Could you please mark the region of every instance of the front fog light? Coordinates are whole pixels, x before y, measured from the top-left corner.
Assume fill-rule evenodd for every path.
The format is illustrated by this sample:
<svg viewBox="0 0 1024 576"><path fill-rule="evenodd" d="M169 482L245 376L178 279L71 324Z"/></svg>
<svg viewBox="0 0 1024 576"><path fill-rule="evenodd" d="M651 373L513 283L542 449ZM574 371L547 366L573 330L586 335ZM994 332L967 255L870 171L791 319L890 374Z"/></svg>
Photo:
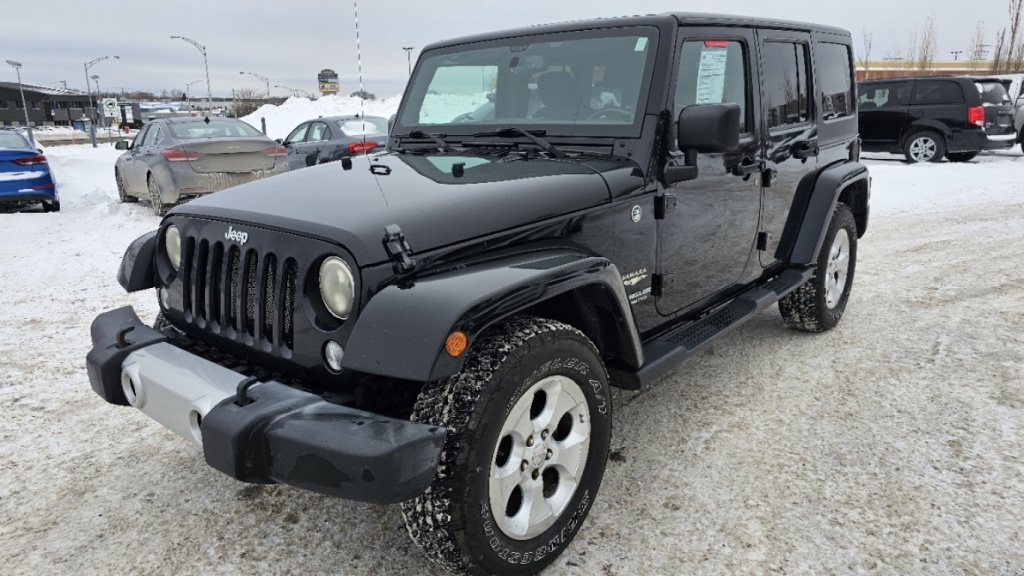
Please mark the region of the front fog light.
<svg viewBox="0 0 1024 576"><path fill-rule="evenodd" d="M336 341L328 341L324 349L324 360L328 367L332 372L339 373L343 369L341 364L344 354L343 348Z"/></svg>
<svg viewBox="0 0 1024 576"><path fill-rule="evenodd" d="M172 225L167 228L164 237L165 249L170 263L176 272L179 270L181 258L181 243L180 232L176 226Z"/></svg>
<svg viewBox="0 0 1024 576"><path fill-rule="evenodd" d="M352 309L354 301L354 279L350 267L340 258L333 256L325 259L320 268L320 291L324 304L332 315L341 320L347 319Z"/></svg>

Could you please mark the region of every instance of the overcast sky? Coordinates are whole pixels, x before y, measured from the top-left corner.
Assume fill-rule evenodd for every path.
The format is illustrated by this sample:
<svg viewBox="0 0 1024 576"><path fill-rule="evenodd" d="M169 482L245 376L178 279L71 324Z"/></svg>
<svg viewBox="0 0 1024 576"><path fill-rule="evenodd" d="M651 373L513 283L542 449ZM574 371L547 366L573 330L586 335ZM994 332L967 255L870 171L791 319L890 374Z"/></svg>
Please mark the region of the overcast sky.
<svg viewBox="0 0 1024 576"><path fill-rule="evenodd" d="M239 71L253 72L269 77L273 95L287 95L277 84L314 92L318 70L332 67L339 75L343 94L358 89L354 3L350 0L204 0L83 2L79 0L48 0L42 3L5 0L1 11L4 23L0 35L0 60L22 61L22 79L27 83L58 86L63 79L70 88L83 89L86 80L83 63L108 54L121 56L95 64L88 72L99 76L101 90L183 90L187 82L203 80L191 88L192 95L206 95L202 52L182 40L170 39L171 34L189 37L207 47L213 94L228 96L233 88L264 89L264 81ZM939 60L951 59L950 50L968 50L972 33L979 20L985 22L987 42L994 44L998 29L1008 24L1008 0L858 0L854 2L835 0L615 0L521 0L514 2L486 0L364 0L358 4L365 88L381 97L401 92L408 71L404 46L419 48L435 40L526 25L596 17L675 11L706 11L811 21L850 29L859 51L864 29L873 33L872 59L879 59L895 46L905 52L910 31L921 27L931 9L935 9ZM5 65L0 68L0 81L15 81L15 70Z"/></svg>

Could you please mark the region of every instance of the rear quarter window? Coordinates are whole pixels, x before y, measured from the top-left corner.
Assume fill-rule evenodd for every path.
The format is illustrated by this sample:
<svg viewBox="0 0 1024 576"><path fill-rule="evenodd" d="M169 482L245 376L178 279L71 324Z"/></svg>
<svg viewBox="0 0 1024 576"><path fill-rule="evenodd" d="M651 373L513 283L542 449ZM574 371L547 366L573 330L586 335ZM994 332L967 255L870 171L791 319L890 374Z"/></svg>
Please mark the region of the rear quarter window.
<svg viewBox="0 0 1024 576"><path fill-rule="evenodd" d="M831 43L820 43L815 47L816 51L817 68L821 93L821 110L824 120L835 119L852 115L854 98L850 50L846 45Z"/></svg>
<svg viewBox="0 0 1024 576"><path fill-rule="evenodd" d="M915 82L911 99L911 105L929 105L960 104L965 102L964 94L958 82L943 80L919 80Z"/></svg>

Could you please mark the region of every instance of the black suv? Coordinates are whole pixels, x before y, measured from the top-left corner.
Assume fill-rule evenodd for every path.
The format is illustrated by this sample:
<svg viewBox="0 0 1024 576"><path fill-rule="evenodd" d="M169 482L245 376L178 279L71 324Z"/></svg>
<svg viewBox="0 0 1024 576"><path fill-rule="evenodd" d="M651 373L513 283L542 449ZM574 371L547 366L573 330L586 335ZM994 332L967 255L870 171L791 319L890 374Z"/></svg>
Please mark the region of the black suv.
<svg viewBox="0 0 1024 576"><path fill-rule="evenodd" d="M870 177L859 161L851 37L844 30L807 24L694 14L670 14L557 24L440 42L425 49L417 63L383 152L320 165L229 189L174 208L160 226L129 246L117 278L127 291L155 289L162 315L150 329L126 306L96 318L87 362L93 390L111 404L132 405L202 448L208 465L244 482L281 483L352 500L401 503L409 533L434 561L450 569L475 574L534 574L564 550L591 509L606 467L612 426L610 385L636 391L672 371L678 364L774 303L793 328L815 332L834 328L843 315L853 283L858 240L868 225Z"/></svg>
<svg viewBox="0 0 1024 576"><path fill-rule="evenodd" d="M1003 84L997 79L961 77L918 77L863 81L859 84L858 91L860 129L864 151L875 152L903 153L909 162L939 162L944 156L954 163L972 160L980 151L1012 148L1017 140L1013 119L1014 110Z"/></svg>

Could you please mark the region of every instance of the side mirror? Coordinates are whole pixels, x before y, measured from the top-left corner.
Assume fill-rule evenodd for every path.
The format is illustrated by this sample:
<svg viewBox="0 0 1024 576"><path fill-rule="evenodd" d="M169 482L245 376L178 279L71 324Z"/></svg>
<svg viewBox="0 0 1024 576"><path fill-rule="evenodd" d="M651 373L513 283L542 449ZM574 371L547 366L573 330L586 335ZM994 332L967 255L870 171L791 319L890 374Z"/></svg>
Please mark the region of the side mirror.
<svg viewBox="0 0 1024 576"><path fill-rule="evenodd" d="M740 112L739 105L735 103L688 105L680 113L677 125L678 147L682 151L693 150L700 153L737 151L739 140Z"/></svg>
<svg viewBox="0 0 1024 576"><path fill-rule="evenodd" d="M130 141L126 140L122 140L115 143L115 150L126 150L130 149Z"/></svg>
<svg viewBox="0 0 1024 576"><path fill-rule="evenodd" d="M279 138L273 140L275 141L278 145L283 144L283 139Z"/></svg>

